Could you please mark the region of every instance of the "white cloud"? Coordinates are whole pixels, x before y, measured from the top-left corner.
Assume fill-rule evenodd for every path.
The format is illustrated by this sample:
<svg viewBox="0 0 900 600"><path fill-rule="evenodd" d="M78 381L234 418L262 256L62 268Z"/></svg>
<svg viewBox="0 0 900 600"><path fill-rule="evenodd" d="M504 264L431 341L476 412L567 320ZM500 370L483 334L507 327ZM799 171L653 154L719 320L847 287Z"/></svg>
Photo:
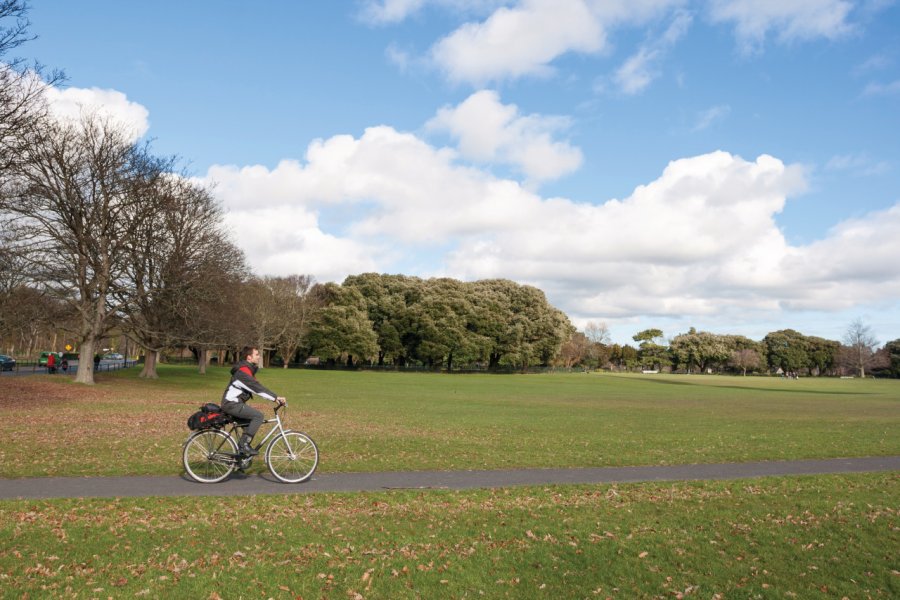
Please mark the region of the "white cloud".
<svg viewBox="0 0 900 600"><path fill-rule="evenodd" d="M542 76L553 72L549 64L560 56L570 52L591 54L603 51L607 46L607 29L613 26L643 21L659 14L673 5L680 4L680 0L605 0L571 0L563 3L553 0L524 0L513 7L501 7L482 22L469 22L439 41L431 49L432 60L454 81L462 81L479 85L489 81L526 76Z"/></svg>
<svg viewBox="0 0 900 600"><path fill-rule="evenodd" d="M149 129L149 112L143 105L129 100L124 93L111 89L89 88L77 88L73 87L61 89L49 86L44 90L51 109L56 118L77 120L82 114L92 112L120 123L133 132L134 140L142 137Z"/></svg>
<svg viewBox="0 0 900 600"><path fill-rule="evenodd" d="M570 124L568 118L533 115L520 115L517 106L502 104L496 92L484 90L475 93L457 106L442 108L427 125L427 129L448 132L457 142L461 155L477 162L512 164L531 181L536 182L557 178L578 169L582 165L583 158L580 150L565 142L553 140L554 135L568 128Z"/></svg>
<svg viewBox="0 0 900 600"><path fill-rule="evenodd" d="M826 164L825 168L829 171L843 171L851 173L856 176L864 176L881 175L890 171L891 167L889 162L875 160L864 154L856 155L837 155L831 158Z"/></svg>
<svg viewBox="0 0 900 600"><path fill-rule="evenodd" d="M213 167L206 176L230 212L229 221L255 267L263 273L309 272L321 280L336 280L361 271L393 271L404 257L437 252L444 260L426 272L408 273L425 276L440 274L463 278L503 277L540 286L557 306L576 317L603 319L657 315L664 319L767 313L767 318L781 310L837 310L865 302L887 301L900 297L900 265L893 259L900 251L900 206L838 225L823 239L805 246L789 245L775 221L789 199L806 189L807 175L803 169L764 154L751 162L723 151L672 161L657 179L637 188L627 198L591 203L543 197L512 181L459 165L457 152L433 147L413 135L378 126L358 137L340 136L311 143L304 161L284 161L272 170L262 167Z"/></svg>
<svg viewBox="0 0 900 600"><path fill-rule="evenodd" d="M637 53L629 58L616 72L614 79L620 90L624 93L630 95L642 92L659 74L653 69L652 64L659 55L659 51L641 47Z"/></svg>
<svg viewBox="0 0 900 600"><path fill-rule="evenodd" d="M900 79L886 84L873 82L867 85L863 92L863 96L891 96L900 94Z"/></svg>
<svg viewBox="0 0 900 600"><path fill-rule="evenodd" d="M363 20L374 25L393 24L401 22L418 13L428 4L459 12L471 12L482 13L490 11L501 5L508 4L510 0L365 0L359 15Z"/></svg>
<svg viewBox="0 0 900 600"><path fill-rule="evenodd" d="M583 0L561 3L550 0L531 0L516 8L500 8L483 23L468 23L438 42L432 49L432 56L436 63L443 68L452 80L479 83L510 77L514 78L526 75L542 75L548 73L548 63L560 55L570 51L591 53L601 50L605 43L604 32Z"/></svg>
<svg viewBox="0 0 900 600"><path fill-rule="evenodd" d="M339 280L349 273L369 272L376 269L376 262L373 257L378 255L376 246L324 233L319 226L316 215L302 206L253 206L249 204L226 212L226 225L231 228L245 253L254 271L269 274L304 274L315 273L316 277L324 281Z"/></svg>
<svg viewBox="0 0 900 600"><path fill-rule="evenodd" d="M696 121L690 131L697 132L707 129L716 123L726 118L730 113L730 106L726 105L717 105L700 112L697 116Z"/></svg>
<svg viewBox="0 0 900 600"><path fill-rule="evenodd" d="M427 0L371 0L365 3L361 12L361 17L365 20L377 24L396 23L402 21L412 14L418 12L425 4Z"/></svg>
<svg viewBox="0 0 900 600"><path fill-rule="evenodd" d="M887 55L883 53L880 53L873 55L855 67L852 72L856 75L862 75L869 72L881 70L890 66L894 61Z"/></svg>
<svg viewBox="0 0 900 600"><path fill-rule="evenodd" d="M834 39L844 36L854 29L847 19L854 5L846 0L710 0L709 17L715 22L733 22L740 47L745 52L759 51L770 33L774 33L780 42L788 42L818 38Z"/></svg>
<svg viewBox="0 0 900 600"><path fill-rule="evenodd" d="M668 52L686 33L692 21L692 17L688 13L679 11L665 32L660 37L641 46L636 53L626 60L624 64L617 70L613 80L624 94L633 95L643 91L661 74L658 64Z"/></svg>
<svg viewBox="0 0 900 600"><path fill-rule="evenodd" d="M394 44L390 44L385 51L385 55L390 63L398 67L401 72L406 72L414 61L410 54L407 51L403 50Z"/></svg>

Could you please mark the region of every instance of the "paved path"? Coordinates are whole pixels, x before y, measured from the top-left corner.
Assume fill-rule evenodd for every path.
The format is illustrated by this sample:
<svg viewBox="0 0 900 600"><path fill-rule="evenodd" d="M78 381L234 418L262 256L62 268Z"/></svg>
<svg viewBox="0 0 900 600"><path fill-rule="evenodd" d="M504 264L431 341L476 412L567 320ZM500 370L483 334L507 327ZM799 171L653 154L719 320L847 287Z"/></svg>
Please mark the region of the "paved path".
<svg viewBox="0 0 900 600"><path fill-rule="evenodd" d="M886 471L900 471L900 456L879 457L667 466L560 469L526 469L483 471L444 471L316 474L311 481L301 484L285 484L278 482L269 474L237 475L219 484L198 484L184 476L158 476L0 479L0 499L33 498L175 496L225 496L267 494L301 494L321 492L360 492L399 489L463 489L552 484L585 484L689 480L713 480L792 475Z"/></svg>

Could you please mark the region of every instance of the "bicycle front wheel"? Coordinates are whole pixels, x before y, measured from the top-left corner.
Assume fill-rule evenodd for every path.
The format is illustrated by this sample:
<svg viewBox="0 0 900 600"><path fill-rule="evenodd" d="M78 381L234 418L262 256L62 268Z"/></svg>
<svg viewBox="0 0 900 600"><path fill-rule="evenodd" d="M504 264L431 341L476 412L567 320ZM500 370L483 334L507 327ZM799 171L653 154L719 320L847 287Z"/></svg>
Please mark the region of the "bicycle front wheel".
<svg viewBox="0 0 900 600"><path fill-rule="evenodd" d="M199 431L191 435L185 444L183 451L183 463L185 470L190 477L201 483L217 483L228 477L236 469L237 444L231 436L220 430L209 429Z"/></svg>
<svg viewBox="0 0 900 600"><path fill-rule="evenodd" d="M319 458L317 447L313 440L305 434L298 432L285 432L270 443L266 451L265 460L270 472L279 480L286 483L298 483L306 481L312 476L317 466Z"/></svg>

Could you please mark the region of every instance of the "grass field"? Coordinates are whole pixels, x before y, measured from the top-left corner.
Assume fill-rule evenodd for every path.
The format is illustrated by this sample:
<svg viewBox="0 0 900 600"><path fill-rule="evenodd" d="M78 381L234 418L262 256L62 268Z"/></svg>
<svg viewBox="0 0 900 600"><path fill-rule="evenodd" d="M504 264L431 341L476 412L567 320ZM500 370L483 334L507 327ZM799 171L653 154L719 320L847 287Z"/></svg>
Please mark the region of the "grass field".
<svg viewBox="0 0 900 600"><path fill-rule="evenodd" d="M311 435L321 447L321 472L534 467L654 465L900 454L900 381L756 378L700 376L625 376L586 374L512 376L303 371L271 369L259 375L263 383L289 398L288 424ZM139 381L136 369L98 376L98 386L88 387L45 376L6 378L0 382L0 403L10 444L0 444L0 477L71 475L179 474L179 450L188 433L184 421L201 403L218 400L229 376L224 368L200 377L191 367L162 367L160 381ZM265 400L254 404L268 410Z"/></svg>
<svg viewBox="0 0 900 600"><path fill-rule="evenodd" d="M0 501L0 597L161 598L900 598L900 473L882 473L693 483L531 487L472 491L428 491L209 498L90 499ZM562 375L502 376L268 371L259 378L290 400L289 422L312 435L322 448L321 471L488 468L662 464L900 454L900 382L881 381L664 376ZM228 378L224 369L200 377L189 368L163 367L160 381L138 381L135 371L104 375L91 388L44 376L0 379L0 404L10 443L0 444L0 477L120 474L179 474L179 448L188 432L183 422L198 404L217 399Z"/></svg>
<svg viewBox="0 0 900 600"><path fill-rule="evenodd" d="M457 492L399 492L234 498L172 498L0 502L0 597L153 598L548 598L897 598L900 594L898 508L900 477L895 473L660 485L572 486Z"/></svg>

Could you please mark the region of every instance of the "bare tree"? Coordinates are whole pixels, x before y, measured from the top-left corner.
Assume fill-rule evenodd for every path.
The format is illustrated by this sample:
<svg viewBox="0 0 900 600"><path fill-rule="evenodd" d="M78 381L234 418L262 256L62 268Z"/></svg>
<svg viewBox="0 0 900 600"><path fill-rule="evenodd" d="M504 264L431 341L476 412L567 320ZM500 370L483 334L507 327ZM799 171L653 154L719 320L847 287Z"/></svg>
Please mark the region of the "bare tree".
<svg viewBox="0 0 900 600"><path fill-rule="evenodd" d="M14 228L14 250L21 253L34 280L55 297L68 304L79 320L74 334L81 353L76 382L93 383L93 357L97 343L113 325L122 308L123 297L116 292L126 284L129 248L146 221L157 212L155 185L169 165L132 141L132 134L121 126L88 114L78 122L46 122L28 138L28 161L16 167L13 176L5 179L0 197L0 211L8 216L7 223Z"/></svg>
<svg viewBox="0 0 900 600"><path fill-rule="evenodd" d="M609 344L611 337L607 324L602 322L598 323L591 321L586 324L584 333L588 340L593 344Z"/></svg>
<svg viewBox="0 0 900 600"><path fill-rule="evenodd" d="M232 265L224 264L218 258L223 255L240 255L240 251L228 252L230 243L222 226L221 208L208 191L183 177L171 174L157 179L155 189L147 192L155 194L157 211L142 222L127 249L130 255L126 265L125 285L119 287L115 295L124 317L123 325L129 335L145 349L145 362L140 377L156 378L159 353L166 348L175 345L191 345L202 348L204 355L199 357L202 371L206 361L205 352L211 340L188 327L188 320L196 324L194 304L222 296L207 283L219 279L218 270L242 271L243 262L241 257Z"/></svg>
<svg viewBox="0 0 900 600"><path fill-rule="evenodd" d="M611 336L607 324L603 322L598 323L591 321L586 324L584 331L584 335L590 343L587 349L587 356L591 361L594 366L602 367L608 358L608 353L605 348L611 342Z"/></svg>
<svg viewBox="0 0 900 600"><path fill-rule="evenodd" d="M288 368L289 362L299 349L306 341L310 324L316 312L321 306L321 300L318 295L311 292L315 282L314 277L307 275L293 275L276 279L279 290L277 296L281 298L283 314L288 323L276 343L276 347L284 360L283 368Z"/></svg>
<svg viewBox="0 0 900 600"><path fill-rule="evenodd" d="M843 365L856 371L861 378L865 377L866 369L871 366L875 358L875 349L878 343L870 327L859 318L850 324L843 338L844 346L840 354Z"/></svg>
<svg viewBox="0 0 900 600"><path fill-rule="evenodd" d="M319 301L317 295L309 294L314 284L311 276L295 275L286 277L274 277L270 276L252 279L249 286L250 294L247 299L253 306L252 317L253 339L263 353L266 360L259 366L269 366L270 351L279 348L286 363L305 339L310 323L312 311Z"/></svg>
<svg viewBox="0 0 900 600"><path fill-rule="evenodd" d="M733 366L742 370L742 375L746 376L747 369L756 369L761 365L762 359L760 355L756 350L745 348L732 351L729 363Z"/></svg>
<svg viewBox="0 0 900 600"><path fill-rule="evenodd" d="M589 355L589 351L591 344L585 334L578 332L574 332L569 339L561 346L559 355L556 361L565 368L570 368L580 363Z"/></svg>

